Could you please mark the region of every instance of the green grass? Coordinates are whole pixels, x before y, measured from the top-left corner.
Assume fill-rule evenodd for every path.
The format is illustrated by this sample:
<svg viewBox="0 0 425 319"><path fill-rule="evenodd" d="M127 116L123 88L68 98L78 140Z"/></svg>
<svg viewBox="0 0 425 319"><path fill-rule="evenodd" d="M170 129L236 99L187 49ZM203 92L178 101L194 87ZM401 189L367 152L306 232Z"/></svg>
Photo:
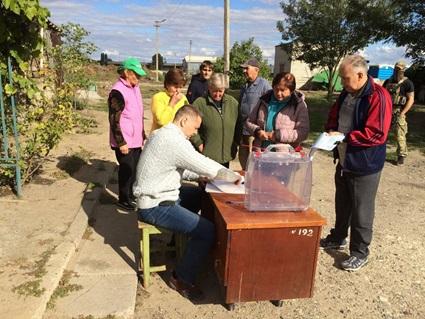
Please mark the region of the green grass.
<svg viewBox="0 0 425 319"><path fill-rule="evenodd" d="M310 92L305 92L306 96L306 103L308 107L310 120L310 133L308 138L308 142L311 143L324 131L324 127L327 120L329 110L331 106L334 102L334 100L330 101L327 100L327 93L323 91L312 91Z"/></svg>

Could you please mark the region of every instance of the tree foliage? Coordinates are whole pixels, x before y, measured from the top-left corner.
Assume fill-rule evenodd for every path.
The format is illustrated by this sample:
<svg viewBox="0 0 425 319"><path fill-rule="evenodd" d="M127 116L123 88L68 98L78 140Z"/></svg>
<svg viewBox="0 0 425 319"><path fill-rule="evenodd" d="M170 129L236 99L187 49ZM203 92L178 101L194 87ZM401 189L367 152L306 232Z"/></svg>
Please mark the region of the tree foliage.
<svg viewBox="0 0 425 319"><path fill-rule="evenodd" d="M259 61L260 65L260 76L270 80L271 74L270 69L268 65L267 60L263 59L262 51L260 47L254 43L254 38L249 38L248 40L234 43L230 51L230 68L229 66L230 74L230 88L234 89L238 89L242 87L246 81L241 68L240 65L247 61L249 58L254 57ZM214 68L215 72L223 72L224 68L224 58L219 58L216 62Z"/></svg>
<svg viewBox="0 0 425 319"><path fill-rule="evenodd" d="M0 7L0 69L5 96L4 100L5 106L7 134L11 143L7 151L3 148L0 149L0 157L8 156L13 158L19 155L23 181L29 181L39 169L51 150L58 144L65 132L75 125L78 118L72 107L76 84L80 82L81 78L76 77L76 70L80 71L87 60L92 47L84 44L84 37L87 33L79 28L77 33L67 33L66 27L63 47L50 50L46 46L44 50L45 54L54 58L51 66L37 72L40 78L34 79L31 61L39 57L43 43L40 30L47 27L48 10L40 6L39 0L2 0ZM13 141L11 128L12 124L10 98L13 94L16 101L18 130L21 147L18 149ZM0 167L0 185L14 185L14 177L13 167ZM13 73L13 84L7 83L7 58L11 57ZM4 138L3 131L0 131L0 141Z"/></svg>
<svg viewBox="0 0 425 319"><path fill-rule="evenodd" d="M292 58L304 61L312 68L322 68L327 71L330 80L336 75L338 65L344 56L355 52L380 39L385 38L385 33L378 26L384 16L391 16L392 10L388 0L290 0L280 2L285 18L277 23L277 27L282 34L282 46ZM333 94L335 81L328 81L328 95Z"/></svg>
<svg viewBox="0 0 425 319"><path fill-rule="evenodd" d="M87 88L91 83L87 73L87 67L90 62L90 55L95 52L97 48L92 42L86 41L89 34L81 25L69 22L67 24L63 24L60 26L61 30L61 36L62 44L53 48L52 52L54 63L54 67L58 73L58 77L60 84L63 81L73 89L73 94L75 95L77 90Z"/></svg>
<svg viewBox="0 0 425 319"><path fill-rule="evenodd" d="M389 33L390 39L400 46L405 46L407 55L413 59L417 64L425 64L425 0L394 0L393 6L395 7L394 18L390 22L387 29Z"/></svg>

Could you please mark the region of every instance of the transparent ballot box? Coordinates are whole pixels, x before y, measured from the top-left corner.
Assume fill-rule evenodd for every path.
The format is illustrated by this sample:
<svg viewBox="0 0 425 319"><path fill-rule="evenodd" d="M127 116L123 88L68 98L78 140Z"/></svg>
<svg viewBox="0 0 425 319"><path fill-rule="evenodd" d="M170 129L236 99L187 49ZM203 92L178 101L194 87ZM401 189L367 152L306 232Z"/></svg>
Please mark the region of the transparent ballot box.
<svg viewBox="0 0 425 319"><path fill-rule="evenodd" d="M307 154L296 152L288 145L279 152L279 145L271 145L263 152L252 152L248 160L247 170L245 174L245 207L251 211L303 211L309 207L312 183L312 162L310 158Z"/></svg>

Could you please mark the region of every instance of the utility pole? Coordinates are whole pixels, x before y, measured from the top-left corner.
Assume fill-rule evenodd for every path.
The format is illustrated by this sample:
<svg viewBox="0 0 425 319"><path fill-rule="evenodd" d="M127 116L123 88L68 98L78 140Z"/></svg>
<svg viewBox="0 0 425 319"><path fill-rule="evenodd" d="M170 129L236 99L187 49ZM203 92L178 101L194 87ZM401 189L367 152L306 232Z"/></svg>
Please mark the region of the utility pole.
<svg viewBox="0 0 425 319"><path fill-rule="evenodd" d="M156 66L155 79L157 83L158 81L158 72L159 72L158 68L159 64L158 66L159 47L159 28L162 22L163 23L168 19L161 19L163 20L158 20L154 21L154 26L156 29L156 62Z"/></svg>
<svg viewBox="0 0 425 319"><path fill-rule="evenodd" d="M224 73L226 77L227 84L229 84L229 80L230 60L230 53L229 49L230 45L230 0L224 0Z"/></svg>
<svg viewBox="0 0 425 319"><path fill-rule="evenodd" d="M191 74L190 67L191 60L192 44L192 40L190 40L189 43L189 56L187 64L187 74L189 75Z"/></svg>

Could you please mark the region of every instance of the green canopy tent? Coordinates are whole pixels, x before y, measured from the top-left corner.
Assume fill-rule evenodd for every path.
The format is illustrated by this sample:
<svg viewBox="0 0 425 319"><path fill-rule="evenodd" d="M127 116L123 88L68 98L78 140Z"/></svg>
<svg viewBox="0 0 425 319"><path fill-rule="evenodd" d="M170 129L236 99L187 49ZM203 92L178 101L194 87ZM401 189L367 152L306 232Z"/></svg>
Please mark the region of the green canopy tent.
<svg viewBox="0 0 425 319"><path fill-rule="evenodd" d="M321 85L324 88L322 89L326 89L329 81L329 78L328 71L323 70L325 71L322 71L313 76L312 81L313 83ZM333 80L335 84L335 91L342 91L343 87L342 86L340 77L338 74L334 74Z"/></svg>

